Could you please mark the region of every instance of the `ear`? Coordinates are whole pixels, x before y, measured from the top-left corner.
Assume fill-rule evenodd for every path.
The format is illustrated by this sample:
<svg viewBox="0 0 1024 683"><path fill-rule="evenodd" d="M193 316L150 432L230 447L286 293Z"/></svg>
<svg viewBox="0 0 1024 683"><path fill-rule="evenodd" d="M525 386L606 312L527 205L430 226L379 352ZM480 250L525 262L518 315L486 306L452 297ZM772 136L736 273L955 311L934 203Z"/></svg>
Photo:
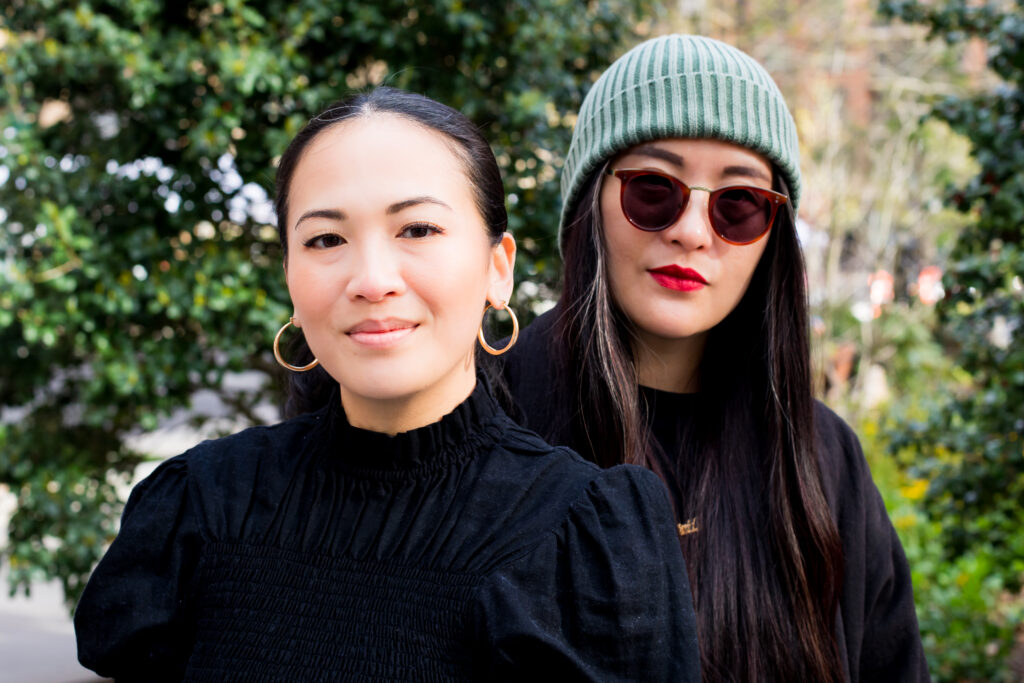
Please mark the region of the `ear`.
<svg viewBox="0 0 1024 683"><path fill-rule="evenodd" d="M488 301L497 308L500 303L506 303L510 300L514 285L514 267L516 252L516 244L514 238L508 231L502 234L500 242L491 249L490 285L487 294Z"/></svg>
<svg viewBox="0 0 1024 683"><path fill-rule="evenodd" d="M288 278L287 257L282 258L282 267L284 272L286 287L288 286ZM293 305L292 315L290 319L295 328L301 328L301 324L295 316L297 315Z"/></svg>

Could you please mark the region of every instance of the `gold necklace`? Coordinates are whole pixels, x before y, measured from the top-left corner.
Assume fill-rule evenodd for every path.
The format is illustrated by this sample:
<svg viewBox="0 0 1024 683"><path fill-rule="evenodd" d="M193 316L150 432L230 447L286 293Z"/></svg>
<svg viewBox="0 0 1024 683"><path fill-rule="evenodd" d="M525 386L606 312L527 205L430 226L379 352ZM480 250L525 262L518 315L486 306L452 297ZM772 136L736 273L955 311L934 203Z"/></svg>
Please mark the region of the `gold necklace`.
<svg viewBox="0 0 1024 683"><path fill-rule="evenodd" d="M685 536L689 534L698 532L699 528L697 518L695 517L689 519L684 523L677 523L677 529L680 536Z"/></svg>

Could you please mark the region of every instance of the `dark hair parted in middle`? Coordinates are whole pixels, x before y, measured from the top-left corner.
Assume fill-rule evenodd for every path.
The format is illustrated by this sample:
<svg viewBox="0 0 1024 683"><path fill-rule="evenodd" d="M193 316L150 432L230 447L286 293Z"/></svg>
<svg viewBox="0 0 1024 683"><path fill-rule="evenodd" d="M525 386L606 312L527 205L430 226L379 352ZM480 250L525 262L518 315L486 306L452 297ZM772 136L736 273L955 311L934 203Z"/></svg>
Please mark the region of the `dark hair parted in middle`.
<svg viewBox="0 0 1024 683"><path fill-rule="evenodd" d="M791 206L780 209L764 252L740 304L711 331L699 368L702 398L692 433L680 436L681 453L666 454L683 471L660 474L688 509L677 510L678 519L699 517L701 532L682 537L697 612L705 680L750 680L837 680L841 666L833 629L842 581L842 551L821 484L815 446L804 267ZM575 447L604 467L624 462L658 468L648 455L656 445L648 430L639 393L632 323L613 299L609 286L605 241L597 197L606 164L589 175L575 205L567 212L563 230L564 278L560 309L573 312L557 319L556 335L578 380L577 405L568 406L564 420L573 426ZM783 177L775 168L773 190L789 193Z"/></svg>
<svg viewBox="0 0 1024 683"><path fill-rule="evenodd" d="M444 136L453 151L462 161L467 182L471 185L477 208L487 228L492 244L499 243L508 223L502 178L496 159L486 139L471 121L455 109L422 95L384 86L369 91L355 94L333 103L311 120L295 137L280 158L276 175L274 208L276 212L279 237L286 263L288 254L287 235L289 196L294 172L306 149L321 132L354 119L385 115L402 117ZM287 417L313 411L324 405L333 391L337 391L337 383L319 366L308 372L289 374L289 394L284 412ZM301 365L312 361L313 356L302 336L298 335L289 346L288 356Z"/></svg>

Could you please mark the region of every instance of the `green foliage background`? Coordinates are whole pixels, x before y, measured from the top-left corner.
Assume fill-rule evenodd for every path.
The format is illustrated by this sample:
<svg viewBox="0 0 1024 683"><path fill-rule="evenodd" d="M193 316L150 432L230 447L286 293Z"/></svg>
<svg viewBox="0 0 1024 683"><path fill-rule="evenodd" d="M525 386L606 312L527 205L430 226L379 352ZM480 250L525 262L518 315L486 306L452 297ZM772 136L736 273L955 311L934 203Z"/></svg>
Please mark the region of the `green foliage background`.
<svg viewBox="0 0 1024 683"><path fill-rule="evenodd" d="M59 578L70 606L115 530L126 483L146 453L132 451L127 437L188 404L198 390L211 390L244 421L261 421L253 406L280 398L269 342L290 311L275 230L261 205L273 182L275 158L309 117L346 92L384 82L428 94L469 114L495 146L506 179L512 228L519 242L516 309L524 325L557 284L558 172L582 95L605 65L665 17L654 0L185 0L9 0L0 10L0 478L18 498L2 559L9 564L12 590L27 590L34 579ZM955 48L976 35L985 41L996 84L970 94L936 100L932 117L967 136L980 171L968 183L948 188L947 202L964 212L963 227L946 261L945 298L935 310L899 299L868 324L854 319L843 296L819 310L833 339L856 340L861 357L883 365L898 395L888 403L850 413L910 560L924 645L935 681L1011 681L1024 676L1024 645L1017 675L1010 660L1024 638L1024 344L1024 171L1024 7L1019 0L881 1L882 17L929 27L932 38ZM798 80L802 71L784 60L808 58L785 33L813 19L830 28L849 3L764 3L722 0L714 13L699 12L689 30L716 32L756 54L762 42L777 71ZM860 226L864 191L878 171L871 161L849 177L817 174L815 194L834 202L827 214L851 240L879 239ZM806 174L826 164L814 155L837 146L841 171L864 163L864 142L907 133L891 121L873 132L804 125ZM916 185L932 183L931 160L907 182L907 206L868 208L901 215L887 239L952 231L923 207ZM934 121L913 135L922 149L951 144ZM270 381L242 392L224 378L252 369ZM845 200L831 185L850 190Z"/></svg>
<svg viewBox="0 0 1024 683"><path fill-rule="evenodd" d="M1024 619L1024 443L1024 345L1019 342L1024 330L1024 37L1024 5L1018 0L926 4L914 1L894 0L882 2L882 14L927 26L933 37L955 45L977 36L985 41L989 65L999 80L996 86L973 95L948 97L936 103L932 114L968 138L981 171L963 187L950 188L949 200L973 219L957 238L944 279L947 295L937 308L938 336L959 370L919 409L916 422L890 425L891 447L908 467L907 473L919 483L920 508L903 507L904 525L904 539L914 572L919 617L934 676L939 681L1009 681L1024 678L1024 651L1018 646L1015 663L1007 662Z"/></svg>
<svg viewBox="0 0 1024 683"><path fill-rule="evenodd" d="M58 577L73 605L91 568L115 532L120 490L144 454L130 451L124 437L139 426L146 431L204 387L218 392L231 409L255 422L252 406L276 390L271 382L255 393L225 390L224 374L251 369L277 376L269 342L290 311L275 230L257 208L273 182L275 158L308 118L349 90L383 82L429 95L462 111L484 129L504 168L514 230L519 240L518 277L537 284L521 291L519 304L528 304L554 283L558 194L555 177L582 94L595 76L657 11L646 0L434 0L430 1L208 0L11 0L0 11L0 219L0 406L17 407L0 425L0 478L18 497L5 550L13 587L27 590L33 579ZM518 307L524 324L531 316L527 305Z"/></svg>

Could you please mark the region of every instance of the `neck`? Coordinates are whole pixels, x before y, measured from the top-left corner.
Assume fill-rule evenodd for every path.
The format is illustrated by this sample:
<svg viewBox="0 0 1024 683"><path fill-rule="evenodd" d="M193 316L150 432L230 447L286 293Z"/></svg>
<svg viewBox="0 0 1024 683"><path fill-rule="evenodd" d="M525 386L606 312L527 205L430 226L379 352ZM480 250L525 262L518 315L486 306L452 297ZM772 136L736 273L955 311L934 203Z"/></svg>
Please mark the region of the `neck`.
<svg viewBox="0 0 1024 683"><path fill-rule="evenodd" d="M700 390L698 369L705 349L707 338L706 332L681 339L668 339L651 335L638 331L633 346L637 361L638 378L641 385L660 390L677 393L693 393Z"/></svg>
<svg viewBox="0 0 1024 683"><path fill-rule="evenodd" d="M341 401L347 420L353 427L386 434L390 436L403 432L407 432L439 421L463 402L472 394L476 384L475 372L472 368L467 372L453 372L434 385L413 394L395 397L377 398L353 395L341 387Z"/></svg>

